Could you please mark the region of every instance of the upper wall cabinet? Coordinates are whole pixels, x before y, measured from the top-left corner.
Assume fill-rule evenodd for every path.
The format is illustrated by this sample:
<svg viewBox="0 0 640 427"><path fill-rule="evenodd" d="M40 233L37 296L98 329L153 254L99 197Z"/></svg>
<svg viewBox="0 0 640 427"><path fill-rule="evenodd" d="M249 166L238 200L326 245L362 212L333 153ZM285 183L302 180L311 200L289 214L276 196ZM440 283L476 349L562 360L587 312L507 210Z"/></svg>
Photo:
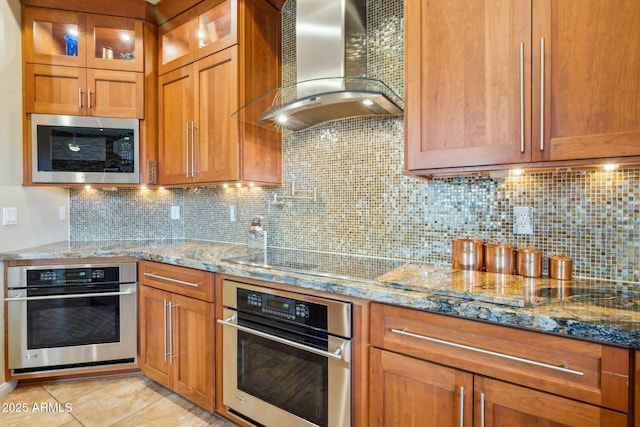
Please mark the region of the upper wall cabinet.
<svg viewBox="0 0 640 427"><path fill-rule="evenodd" d="M141 20L39 8L24 8L23 27L25 61L29 63L108 69L123 71L143 71L143 24Z"/></svg>
<svg viewBox="0 0 640 427"><path fill-rule="evenodd" d="M144 26L142 20L41 8L24 7L23 11L24 95L24 113L84 115L132 118L144 118L144 65L143 32Z"/></svg>
<svg viewBox="0 0 640 427"><path fill-rule="evenodd" d="M405 170L410 174L429 176L521 167L554 167L599 164L606 158L621 162L640 162L640 60L640 2L623 2L614 6L607 0L592 0L587 8L581 0L502 1L490 0L418 0L405 3Z"/></svg>
<svg viewBox="0 0 640 427"><path fill-rule="evenodd" d="M237 41L236 25L237 21L237 8L232 0L207 0L159 27L159 73L163 74L169 71L173 70L225 48L234 45Z"/></svg>
<svg viewBox="0 0 640 427"><path fill-rule="evenodd" d="M158 168L159 184L184 186L209 184L252 183L260 185L280 185L282 178L281 155L281 133L272 126L251 119L260 116L255 111L266 111L270 105L259 101L238 112L240 108L264 93L280 86L280 13L264 0L218 0L202 3L163 25L159 35L161 55L159 67L166 71L179 64L185 64L163 74L158 78L159 124L159 161ZM194 52L167 60L168 41L184 47L183 52ZM186 27L192 36L201 33L195 40L187 37L192 48L186 49L187 44L177 43L178 37L173 33L181 33ZM185 16L195 18L185 21Z"/></svg>

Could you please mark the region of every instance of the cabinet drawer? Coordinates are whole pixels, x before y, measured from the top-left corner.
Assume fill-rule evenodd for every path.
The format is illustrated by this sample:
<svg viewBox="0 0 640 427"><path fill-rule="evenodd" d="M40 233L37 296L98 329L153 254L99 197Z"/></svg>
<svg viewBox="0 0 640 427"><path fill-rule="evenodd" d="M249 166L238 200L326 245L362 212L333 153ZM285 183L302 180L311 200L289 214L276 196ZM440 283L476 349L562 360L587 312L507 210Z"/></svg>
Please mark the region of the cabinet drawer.
<svg viewBox="0 0 640 427"><path fill-rule="evenodd" d="M200 270L160 263L143 261L139 263L139 282L141 284L206 301L213 302L213 273Z"/></svg>
<svg viewBox="0 0 640 427"><path fill-rule="evenodd" d="M627 412L629 405L629 386L630 356L628 350L574 339L555 336L415 310L379 304L371 304L371 341L374 346L534 388L617 410Z"/></svg>

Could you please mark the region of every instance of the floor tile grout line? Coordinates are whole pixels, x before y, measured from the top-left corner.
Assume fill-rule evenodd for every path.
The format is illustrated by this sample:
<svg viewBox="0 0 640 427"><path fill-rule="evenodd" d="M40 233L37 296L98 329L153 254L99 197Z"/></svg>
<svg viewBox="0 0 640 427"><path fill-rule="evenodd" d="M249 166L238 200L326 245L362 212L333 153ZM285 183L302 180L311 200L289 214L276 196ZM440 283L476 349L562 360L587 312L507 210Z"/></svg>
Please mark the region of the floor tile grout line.
<svg viewBox="0 0 640 427"><path fill-rule="evenodd" d="M52 397L55 401L64 406L65 402L62 402L47 389L46 384L47 383L44 383L39 386L48 394L48 395ZM82 427L86 427L86 425L73 414L73 410L67 413L72 416L73 419L79 423ZM69 423L65 423L65 425L67 424Z"/></svg>

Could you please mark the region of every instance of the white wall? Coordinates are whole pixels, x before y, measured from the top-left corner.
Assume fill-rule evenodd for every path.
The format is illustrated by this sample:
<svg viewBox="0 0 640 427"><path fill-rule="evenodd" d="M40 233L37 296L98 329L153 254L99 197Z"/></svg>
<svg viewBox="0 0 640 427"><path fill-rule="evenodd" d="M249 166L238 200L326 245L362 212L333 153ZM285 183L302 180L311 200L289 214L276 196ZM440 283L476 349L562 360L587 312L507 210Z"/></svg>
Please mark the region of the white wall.
<svg viewBox="0 0 640 427"><path fill-rule="evenodd" d="M0 252L24 248L68 239L69 232L68 219L60 222L58 214L60 207L64 207L68 215L69 196L67 189L49 188L22 187L22 91L21 38L21 17L19 0L0 0ZM18 225L1 226L2 207L18 207ZM16 384L4 383L4 350L0 352L0 396L10 391ZM4 331L3 323L4 319L3 308L4 304L0 304L0 331ZM4 295L3 275L0 274L0 302ZM0 333L0 348L4 348L4 337ZM0 261L0 272L3 266Z"/></svg>
<svg viewBox="0 0 640 427"><path fill-rule="evenodd" d="M22 75L21 52L21 17L19 0L2 0L0 4L0 252L24 248L68 239L69 232L68 219L59 221L59 207L64 207L68 217L68 190L57 188L31 187L22 187ZM18 225L1 226L2 207L18 207Z"/></svg>

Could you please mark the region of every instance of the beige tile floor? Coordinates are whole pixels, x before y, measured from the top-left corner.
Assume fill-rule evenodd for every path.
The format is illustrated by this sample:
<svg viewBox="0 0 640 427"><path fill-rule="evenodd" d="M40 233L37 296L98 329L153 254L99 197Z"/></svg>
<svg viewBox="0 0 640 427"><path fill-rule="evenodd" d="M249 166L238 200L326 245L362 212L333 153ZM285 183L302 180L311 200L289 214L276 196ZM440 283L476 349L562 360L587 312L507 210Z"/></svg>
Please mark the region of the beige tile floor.
<svg viewBox="0 0 640 427"><path fill-rule="evenodd" d="M4 397L0 399L0 426L5 427L55 427L59 426L72 427L105 427L152 426L156 427L191 426L204 426L231 427L236 425L206 411L142 375L127 375L125 376L71 380L39 384L19 383L16 389Z"/></svg>

